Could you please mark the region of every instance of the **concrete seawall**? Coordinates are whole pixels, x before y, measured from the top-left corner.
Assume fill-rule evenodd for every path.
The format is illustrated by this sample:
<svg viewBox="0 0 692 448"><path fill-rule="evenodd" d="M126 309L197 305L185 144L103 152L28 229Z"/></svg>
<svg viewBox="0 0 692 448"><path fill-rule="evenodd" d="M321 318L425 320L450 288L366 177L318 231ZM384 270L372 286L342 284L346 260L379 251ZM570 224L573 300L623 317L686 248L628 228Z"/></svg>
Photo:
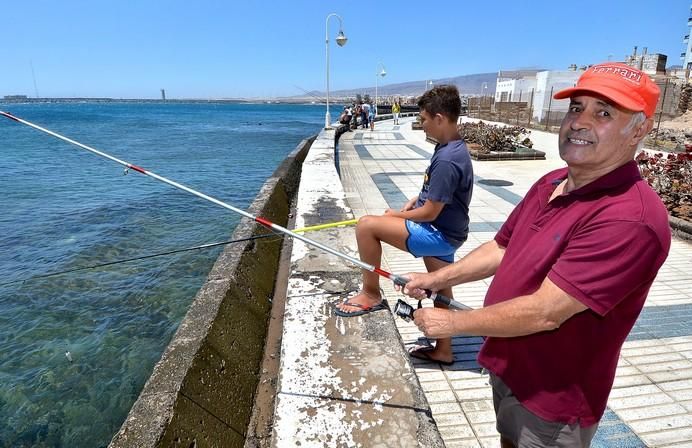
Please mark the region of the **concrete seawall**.
<svg viewBox="0 0 692 448"><path fill-rule="evenodd" d="M278 239L258 239L227 246L215 263L205 283L197 294L186 315L120 429L111 442L110 447L201 446L243 446L258 380L274 286L282 242ZM264 184L248 211L252 215L264 217L282 226L286 226L292 201L297 189L303 161L315 137L302 142ZM261 226L244 217L233 233L232 239L240 239L268 232Z"/></svg>
<svg viewBox="0 0 692 448"><path fill-rule="evenodd" d="M342 318L334 315L333 304L343 300L348 293L358 290L361 277L360 270L349 262L293 239L282 336L280 372L276 392L276 402L271 447L328 447L361 446L433 447L444 446L419 383L405 351L391 312L381 311L359 317ZM345 193L335 167L334 130L320 132L304 163L295 214L297 227L301 227L353 218L353 213L347 203ZM310 234L311 238L325 245L357 258L354 227L331 229Z"/></svg>

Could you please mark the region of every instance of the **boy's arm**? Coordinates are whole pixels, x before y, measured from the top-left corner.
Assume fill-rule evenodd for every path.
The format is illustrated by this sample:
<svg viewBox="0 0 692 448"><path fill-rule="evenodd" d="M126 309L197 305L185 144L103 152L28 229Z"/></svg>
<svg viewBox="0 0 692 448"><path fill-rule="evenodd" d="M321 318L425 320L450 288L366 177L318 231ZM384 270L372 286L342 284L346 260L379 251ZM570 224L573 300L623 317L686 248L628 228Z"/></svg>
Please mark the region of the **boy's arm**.
<svg viewBox="0 0 692 448"><path fill-rule="evenodd" d="M413 209L413 208L418 200L419 196L418 195L408 200L405 204L399 211L404 212Z"/></svg>
<svg viewBox="0 0 692 448"><path fill-rule="evenodd" d="M396 211L392 209L385 210L385 215L398 217L416 222L430 222L436 219L444 207L446 203L429 200L428 200L420 207L405 211Z"/></svg>

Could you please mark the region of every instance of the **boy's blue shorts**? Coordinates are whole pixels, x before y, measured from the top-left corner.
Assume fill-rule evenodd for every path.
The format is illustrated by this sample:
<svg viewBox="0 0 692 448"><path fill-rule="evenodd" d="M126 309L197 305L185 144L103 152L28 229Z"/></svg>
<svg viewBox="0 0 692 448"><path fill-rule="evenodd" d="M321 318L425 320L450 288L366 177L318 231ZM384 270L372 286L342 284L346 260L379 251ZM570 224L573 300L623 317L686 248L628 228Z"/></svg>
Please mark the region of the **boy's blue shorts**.
<svg viewBox="0 0 692 448"><path fill-rule="evenodd" d="M429 223L421 223L405 220L406 227L409 235L406 241L407 251L416 257L432 256L446 262L450 263L454 263L454 254L458 247L451 244L447 241L441 232Z"/></svg>

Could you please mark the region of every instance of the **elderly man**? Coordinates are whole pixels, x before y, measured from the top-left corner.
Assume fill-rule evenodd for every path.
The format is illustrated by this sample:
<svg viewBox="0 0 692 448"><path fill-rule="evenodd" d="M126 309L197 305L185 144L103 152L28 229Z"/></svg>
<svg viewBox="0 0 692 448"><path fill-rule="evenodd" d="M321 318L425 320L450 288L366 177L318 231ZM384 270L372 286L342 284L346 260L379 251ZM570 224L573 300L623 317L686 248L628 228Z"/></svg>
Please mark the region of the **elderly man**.
<svg viewBox="0 0 692 448"><path fill-rule="evenodd" d="M588 447L604 411L614 378L620 349L640 313L652 282L667 256L671 238L666 209L654 191L642 180L633 156L652 126L660 90L646 74L623 64L605 63L590 67L573 87L554 94L556 99L570 98L570 105L559 132L559 153L568 166L546 174L535 183L492 241L483 244L461 260L438 271L422 274L408 274L411 279L404 292L421 298L423 289L437 290L495 275L481 309L455 312L437 308L418 309L414 315L416 325L429 337L441 338L462 334L487 336L477 359L489 372L502 447L549 446Z"/></svg>

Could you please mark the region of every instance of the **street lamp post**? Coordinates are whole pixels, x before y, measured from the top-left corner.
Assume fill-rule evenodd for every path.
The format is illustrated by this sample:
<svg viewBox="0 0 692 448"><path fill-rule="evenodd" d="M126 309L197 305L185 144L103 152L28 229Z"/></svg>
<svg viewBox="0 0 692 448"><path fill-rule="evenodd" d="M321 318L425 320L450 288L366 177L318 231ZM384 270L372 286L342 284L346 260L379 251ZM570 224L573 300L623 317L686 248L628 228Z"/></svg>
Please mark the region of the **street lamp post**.
<svg viewBox="0 0 692 448"><path fill-rule="evenodd" d="M480 114L481 100L485 97L485 93L487 88L488 87L487 82L483 82L481 86L481 90L479 99L478 104L478 115L480 118Z"/></svg>
<svg viewBox="0 0 692 448"><path fill-rule="evenodd" d="M335 40L339 46L345 46L347 39L342 30L342 19L337 13L331 13L326 18L325 25L326 33L325 31L326 54L326 106L325 125L325 129L330 129L331 121L329 107L329 38L328 25L330 17L334 16L338 18L339 22L339 31Z"/></svg>
<svg viewBox="0 0 692 448"><path fill-rule="evenodd" d="M375 106L374 116L376 117L377 116L378 104L378 79L380 76L383 77L387 74L386 73L384 66L382 62L380 62L378 66L378 70L381 66L381 71L376 71L376 80L375 99L375 103L374 108Z"/></svg>

